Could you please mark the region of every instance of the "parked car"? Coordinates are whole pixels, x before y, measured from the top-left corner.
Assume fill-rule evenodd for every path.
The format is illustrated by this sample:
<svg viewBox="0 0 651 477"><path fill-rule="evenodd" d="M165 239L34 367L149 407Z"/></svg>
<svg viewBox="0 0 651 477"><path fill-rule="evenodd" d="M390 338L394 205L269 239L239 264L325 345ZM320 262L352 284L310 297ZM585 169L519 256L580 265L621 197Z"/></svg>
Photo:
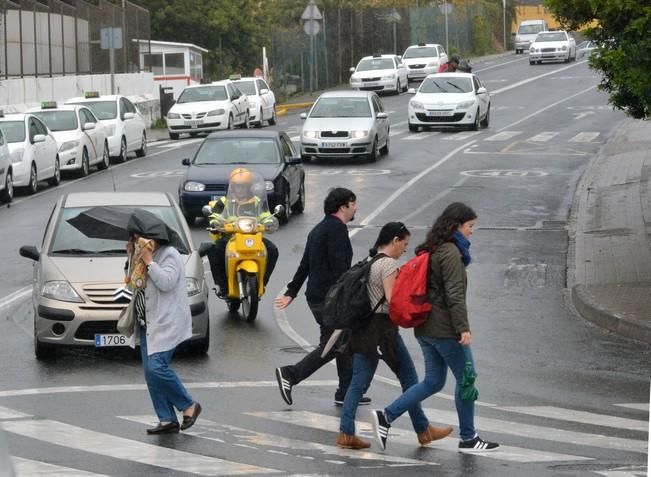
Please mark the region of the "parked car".
<svg viewBox="0 0 651 477"><path fill-rule="evenodd" d="M10 114L0 118L0 127L3 131L11 157L13 181L13 187L24 187L30 194L37 193L39 181L46 180L52 186L59 185L61 177L57 143L52 134L39 118L32 114L25 114Z"/></svg>
<svg viewBox="0 0 651 477"><path fill-rule="evenodd" d="M529 50L531 44L535 39L538 33L549 30L547 22L543 19L534 19L532 20L525 20L520 23L517 32L513 33L514 39L515 53L519 54Z"/></svg>
<svg viewBox="0 0 651 477"><path fill-rule="evenodd" d="M14 196L13 181L13 170L8 145L1 128L0 129L0 203L8 203L12 201Z"/></svg>
<svg viewBox="0 0 651 477"><path fill-rule="evenodd" d="M402 62L399 56L395 55L375 55L362 58L356 67L350 68L351 75L350 82L351 89L362 91L391 91L397 94L408 89L407 67Z"/></svg>
<svg viewBox="0 0 651 477"><path fill-rule="evenodd" d="M184 215L189 224L193 224L195 217L203 216L200 209L210 201L226 195L230 174L236 167L244 167L260 174L264 177L269 207L272 211L279 204L283 205L285 210L279 218L280 223L287 223L292 213L302 213L305 207L305 174L300 158L287 134L281 131L264 131L244 130L242 131L224 131L211 134L203 142L192 159L183 159L182 164L188 167L179 185L179 201Z"/></svg>
<svg viewBox="0 0 651 477"><path fill-rule="evenodd" d="M114 206L130 210L141 208L156 214L181 237L184 246L179 250L185 261L186 286L190 302L193 324L192 339L187 345L196 353L205 353L209 346L209 334L208 287L205 280L202 260L194 248L192 238L178 205L169 194L158 192L89 192L64 194L57 200L46 226L40 251L34 246L21 246L20 255L34 261L32 298L34 321L34 353L39 360L53 356L59 347L70 346L93 347L124 346L128 344L123 335L118 335L116 324L121 310L131 300L131 291L125 287L123 269L126 259L126 241L90 238L67 221L94 206Z"/></svg>
<svg viewBox="0 0 651 477"><path fill-rule="evenodd" d="M243 78L238 75L231 78L233 82L241 92L247 96L249 103L249 122L259 128L263 127L264 121L268 121L268 125L275 125L277 120L276 115L276 104L275 95L265 80L259 77L245 77Z"/></svg>
<svg viewBox="0 0 651 477"><path fill-rule="evenodd" d="M135 105L127 97L120 95L108 95L100 96L98 92L89 91L82 97L73 98L67 101L66 104L76 104L88 107L103 124L107 125L107 131L109 150L109 155L119 162L126 162L129 153L134 151L137 157L144 157L147 152L146 131L147 125L143 116Z"/></svg>
<svg viewBox="0 0 651 477"><path fill-rule="evenodd" d="M249 128L248 99L229 79L206 85L187 86L167 114L167 125L170 138L174 140L179 138L180 133L189 133L192 137L202 132L210 132L222 129L232 129L237 126Z"/></svg>
<svg viewBox="0 0 651 477"><path fill-rule="evenodd" d="M358 156L365 156L372 162L376 161L382 153L389 154L389 120L381 101L376 93L364 91L334 91L321 94L308 113L302 113L301 118L305 119L301 135L301 156L305 161L311 157L322 158L348 158Z"/></svg>
<svg viewBox="0 0 651 477"><path fill-rule="evenodd" d="M90 166L96 165L99 170L107 169L110 165L110 160L106 126L101 123L90 109L84 106L74 105L66 105L58 106L56 102L44 101L40 108L33 108L26 111L38 117L50 130L57 143L61 171L75 171L82 177L89 175Z"/></svg>
<svg viewBox="0 0 651 477"><path fill-rule="evenodd" d="M408 103L408 126L410 131L417 132L421 126L432 127L449 127L460 128L467 127L473 130L478 130L480 126L488 127L490 120L490 97L488 91L475 74L467 73L439 73L428 76L422 83L417 91L412 88L408 91L416 95Z"/></svg>
<svg viewBox="0 0 651 477"><path fill-rule="evenodd" d="M542 32L537 35L529 50L529 64L532 65L546 61L563 61L567 63L576 59L577 54L576 43L575 39L565 31L553 31L549 32Z"/></svg>
<svg viewBox="0 0 651 477"><path fill-rule="evenodd" d="M402 55L402 61L408 68L407 76L409 81L420 81L430 74L438 72L440 66L448 62L448 56L443 46L439 44L432 44L421 43L409 46Z"/></svg>
<svg viewBox="0 0 651 477"><path fill-rule="evenodd" d="M597 43L591 40L586 40L577 45L577 59L582 59L582 58L591 56L593 52L597 49Z"/></svg>

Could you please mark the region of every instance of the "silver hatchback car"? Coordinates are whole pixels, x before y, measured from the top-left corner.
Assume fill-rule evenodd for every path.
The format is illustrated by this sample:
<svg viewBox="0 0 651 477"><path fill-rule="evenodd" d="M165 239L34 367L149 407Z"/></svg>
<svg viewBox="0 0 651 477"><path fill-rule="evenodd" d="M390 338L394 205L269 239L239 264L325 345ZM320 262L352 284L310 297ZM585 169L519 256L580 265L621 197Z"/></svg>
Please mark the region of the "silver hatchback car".
<svg viewBox="0 0 651 477"><path fill-rule="evenodd" d="M60 197L53 209L45 230L41 250L33 246L20 247L20 255L35 260L33 278L34 348L36 357L42 359L54 356L57 347L66 346L104 347L109 346L128 346L128 341L117 332L116 324L120 311L130 302L131 294L125 287L123 271L126 259L126 245L125 241L89 238L67 221L94 206L113 206L128 209L141 208L154 213L179 234L184 245L180 251L185 260L186 286L190 302L193 325L192 336L187 345L193 353L202 354L208 352L209 342L208 286L205 280L202 260L193 245L190 232L178 205L169 194L156 192L148 193L91 193L68 193Z"/></svg>

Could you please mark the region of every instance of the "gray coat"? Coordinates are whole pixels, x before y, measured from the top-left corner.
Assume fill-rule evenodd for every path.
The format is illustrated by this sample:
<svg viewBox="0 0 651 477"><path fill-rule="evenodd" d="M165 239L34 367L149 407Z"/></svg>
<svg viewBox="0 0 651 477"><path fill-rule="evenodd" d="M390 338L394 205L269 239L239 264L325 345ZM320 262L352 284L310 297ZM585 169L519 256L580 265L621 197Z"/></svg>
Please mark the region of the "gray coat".
<svg viewBox="0 0 651 477"><path fill-rule="evenodd" d="M192 334L192 322L189 302L186 289L185 276L185 269L183 258L175 248L170 246L162 246L155 251L153 256L154 262L149 268L145 290L147 331L147 355L172 350L182 342L190 338Z"/></svg>

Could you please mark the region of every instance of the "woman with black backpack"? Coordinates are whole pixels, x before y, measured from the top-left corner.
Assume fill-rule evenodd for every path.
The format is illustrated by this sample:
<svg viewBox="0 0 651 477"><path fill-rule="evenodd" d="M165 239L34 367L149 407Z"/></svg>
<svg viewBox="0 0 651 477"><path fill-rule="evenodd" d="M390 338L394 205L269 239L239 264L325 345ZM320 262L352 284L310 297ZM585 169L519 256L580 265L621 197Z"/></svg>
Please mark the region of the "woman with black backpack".
<svg viewBox="0 0 651 477"><path fill-rule="evenodd" d="M340 422L340 431L337 441L338 447L354 449L364 449L370 447L369 443L355 435L355 416L359 401L370 385L380 359L384 360L399 380L404 391L419 381L413 362L397 328L389 318L388 307L398 270L398 260L405 252L410 240L410 233L404 224L397 222L390 222L383 226L374 246L370 251L370 257L383 256L376 258L371 266L368 278L367 287L371 307L376 311L363 327L353 330L350 345L350 351L353 355L353 377L345 395ZM424 445L448 435L452 432L452 427L438 428L431 426L419 402L408 410L420 444Z"/></svg>

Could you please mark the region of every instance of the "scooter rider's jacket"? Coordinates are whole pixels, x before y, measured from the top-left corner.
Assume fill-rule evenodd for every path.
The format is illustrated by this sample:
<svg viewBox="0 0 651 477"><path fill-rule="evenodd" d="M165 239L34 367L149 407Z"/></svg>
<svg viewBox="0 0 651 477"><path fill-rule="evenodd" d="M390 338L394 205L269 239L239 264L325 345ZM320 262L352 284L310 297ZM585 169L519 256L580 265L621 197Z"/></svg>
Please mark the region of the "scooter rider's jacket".
<svg viewBox="0 0 651 477"><path fill-rule="evenodd" d="M219 198L212 207L214 212L209 217L209 222L212 228L220 224L233 222L239 217L256 217L259 222L264 225L266 229L271 232L277 228L277 219L267 210L263 208L264 202L256 196L241 201L233 200L228 201L226 197Z"/></svg>

